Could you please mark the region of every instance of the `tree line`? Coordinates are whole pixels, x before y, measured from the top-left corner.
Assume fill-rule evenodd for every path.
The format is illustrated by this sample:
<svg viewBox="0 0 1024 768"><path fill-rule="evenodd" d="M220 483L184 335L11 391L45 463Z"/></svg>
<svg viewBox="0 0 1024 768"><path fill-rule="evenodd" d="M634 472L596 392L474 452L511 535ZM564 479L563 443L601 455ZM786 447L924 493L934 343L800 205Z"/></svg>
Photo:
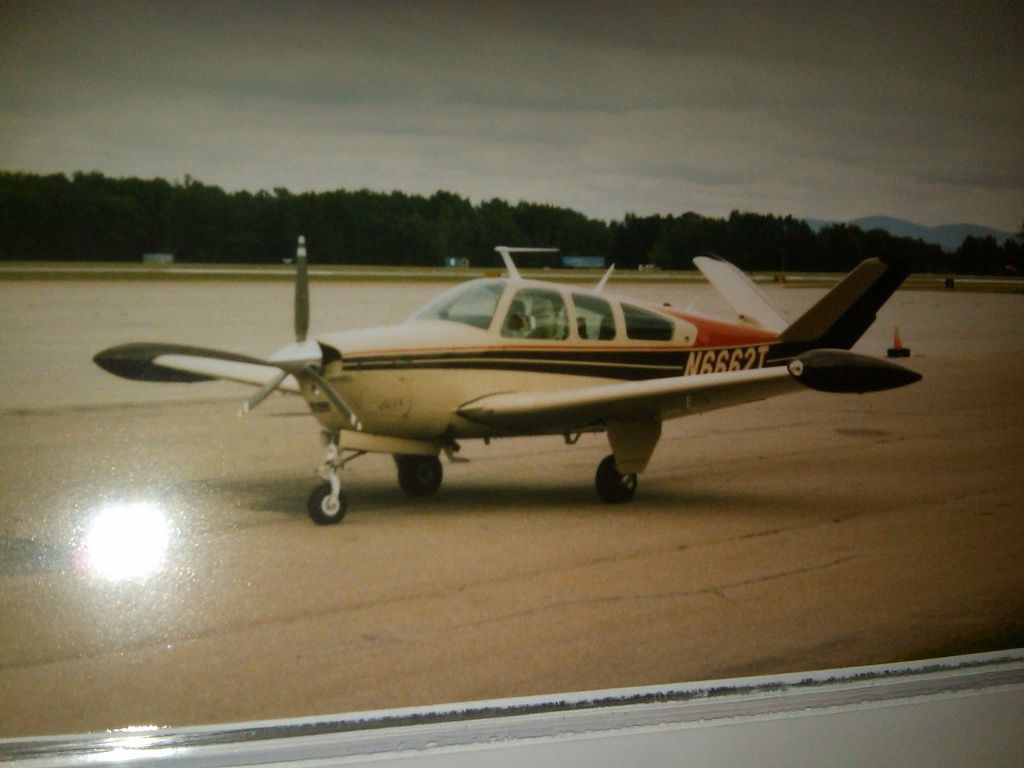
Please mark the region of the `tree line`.
<svg viewBox="0 0 1024 768"><path fill-rule="evenodd" d="M994 238L967 238L956 252L944 252L939 246L839 223L814 231L805 221L789 216L734 212L725 219L694 214L638 216L629 213L620 221L605 222L566 208L527 202L511 204L498 198L474 204L455 193L440 191L430 195L340 190L294 194L286 189L230 193L187 176L179 183L161 179L111 178L98 173L40 175L0 171L0 260L139 261L144 253L173 253L178 262L279 263L293 256L297 234L305 234L312 258L318 263L385 265L440 265L448 258L465 259L475 266L499 265L494 245L556 247L562 255L601 256L625 270L647 264L667 269L690 269L692 257L713 252L750 271L845 271L869 256L890 255L909 259L914 271L960 274L1003 274L1024 272L1024 246L1015 239L999 245ZM524 266L554 263L552 257L538 255L523 259Z"/></svg>

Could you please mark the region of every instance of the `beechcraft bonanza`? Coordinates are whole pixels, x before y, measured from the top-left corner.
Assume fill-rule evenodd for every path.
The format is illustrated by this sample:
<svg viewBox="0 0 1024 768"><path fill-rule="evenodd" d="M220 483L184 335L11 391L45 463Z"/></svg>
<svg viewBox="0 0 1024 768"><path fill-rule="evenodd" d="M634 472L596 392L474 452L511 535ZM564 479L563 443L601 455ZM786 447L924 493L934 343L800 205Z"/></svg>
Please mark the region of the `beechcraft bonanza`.
<svg viewBox="0 0 1024 768"><path fill-rule="evenodd" d="M907 265L883 258L866 259L798 319L790 324L748 277L726 261L704 256L694 261L740 318L730 322L610 295L604 291L613 266L592 290L522 278L511 254L528 250L499 246L508 276L470 280L442 294L399 325L309 336L309 292L304 239L299 239L295 284L295 341L262 359L209 349L162 343L128 343L99 352L93 360L105 370L128 379L163 382L192 382L223 379L259 387L240 410L247 414L276 390L301 396L320 425L327 454L319 472L325 481L312 491L306 510L317 524L339 523L348 509L338 472L347 462L370 451L394 455L400 487L413 497L434 494L442 482L441 452L456 462L461 440L530 435L562 435L570 445L584 432L607 432L611 452L596 468L597 494L606 502L628 502L660 438L663 421L805 389L854 394L893 388L919 381L920 375L891 362L848 352L874 320L876 313L908 275Z"/></svg>

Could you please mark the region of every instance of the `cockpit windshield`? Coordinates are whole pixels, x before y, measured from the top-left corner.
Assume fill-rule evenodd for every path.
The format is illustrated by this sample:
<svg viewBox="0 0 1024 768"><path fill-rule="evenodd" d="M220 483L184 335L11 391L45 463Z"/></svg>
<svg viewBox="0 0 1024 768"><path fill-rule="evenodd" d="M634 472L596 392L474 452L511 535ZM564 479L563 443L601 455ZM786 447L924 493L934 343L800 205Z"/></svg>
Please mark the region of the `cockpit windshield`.
<svg viewBox="0 0 1024 768"><path fill-rule="evenodd" d="M442 294L419 310L412 319L437 319L463 323L483 329L489 329L497 305L504 289L504 282L500 280L485 280L472 281L454 288Z"/></svg>

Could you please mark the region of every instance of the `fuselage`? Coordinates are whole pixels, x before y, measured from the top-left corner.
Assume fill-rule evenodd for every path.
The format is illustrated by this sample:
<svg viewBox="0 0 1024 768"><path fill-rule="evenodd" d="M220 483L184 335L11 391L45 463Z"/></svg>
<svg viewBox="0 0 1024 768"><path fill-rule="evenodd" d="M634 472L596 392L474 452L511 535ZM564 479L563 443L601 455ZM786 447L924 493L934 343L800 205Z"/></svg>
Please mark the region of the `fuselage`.
<svg viewBox="0 0 1024 768"><path fill-rule="evenodd" d="M498 436L494 429L457 416L456 410L465 403L496 393L562 389L615 382L758 368L766 365L775 333L578 287L537 281L496 278L471 281L445 292L402 324L316 336L324 352L324 376L356 412L366 433L428 441ZM314 382L303 382L302 392L316 418L328 431L346 427Z"/></svg>

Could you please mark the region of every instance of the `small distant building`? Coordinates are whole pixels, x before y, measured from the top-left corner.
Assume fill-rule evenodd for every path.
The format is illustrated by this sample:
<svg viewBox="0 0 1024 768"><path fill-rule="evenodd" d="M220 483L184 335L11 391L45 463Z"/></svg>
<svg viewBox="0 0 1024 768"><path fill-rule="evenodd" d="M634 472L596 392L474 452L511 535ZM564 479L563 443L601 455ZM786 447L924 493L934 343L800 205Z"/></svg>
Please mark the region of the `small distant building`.
<svg viewBox="0 0 1024 768"><path fill-rule="evenodd" d="M446 257L443 264L447 267L458 267L462 268L471 266L470 265L469 259L464 257Z"/></svg>
<svg viewBox="0 0 1024 768"><path fill-rule="evenodd" d="M577 255L571 256L561 256L562 266L566 268L604 268L605 264L605 259L601 256L581 256Z"/></svg>
<svg viewBox="0 0 1024 768"><path fill-rule="evenodd" d="M144 253L142 257L143 264L170 264L174 263L174 254L170 253Z"/></svg>

